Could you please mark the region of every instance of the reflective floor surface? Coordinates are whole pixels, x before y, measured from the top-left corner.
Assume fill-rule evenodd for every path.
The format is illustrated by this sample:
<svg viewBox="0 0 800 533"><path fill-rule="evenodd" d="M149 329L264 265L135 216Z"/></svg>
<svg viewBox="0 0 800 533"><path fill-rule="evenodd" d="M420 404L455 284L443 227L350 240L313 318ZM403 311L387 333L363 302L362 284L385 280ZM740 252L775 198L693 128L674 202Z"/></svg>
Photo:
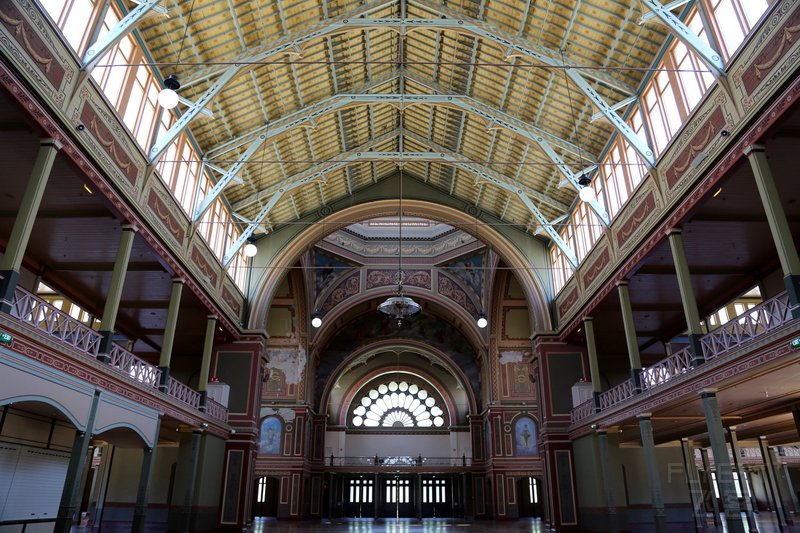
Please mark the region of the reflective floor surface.
<svg viewBox="0 0 800 533"><path fill-rule="evenodd" d="M258 519L245 531L249 533L269 533L273 532L290 533L543 533L551 531L540 519L522 519L511 521L474 521L459 519L393 519L350 518L346 519L303 521L295 521L268 519ZM800 516L795 516L795 525L781 529L773 513L763 512L756 515L757 526L760 533L800 533ZM100 531L104 533L121 533L130 531L130 522L119 522L115 523L104 523L102 529L87 527L72 527L72 533L88 533ZM698 531L710 533L720 533L729 531L724 523L718 526L713 525L712 515L708 515L707 527ZM655 532L655 526L646 524L639 524L629 530L635 533L646 533ZM144 533L163 533L163 526L147 525ZM693 531L684 527L673 526L667 528L670 533Z"/></svg>

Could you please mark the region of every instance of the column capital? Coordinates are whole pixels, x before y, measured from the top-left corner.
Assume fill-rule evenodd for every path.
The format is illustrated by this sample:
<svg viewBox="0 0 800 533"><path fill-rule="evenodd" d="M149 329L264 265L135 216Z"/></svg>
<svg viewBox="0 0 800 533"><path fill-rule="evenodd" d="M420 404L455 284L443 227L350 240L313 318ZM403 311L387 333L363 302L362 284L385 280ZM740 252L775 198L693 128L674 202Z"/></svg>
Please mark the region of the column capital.
<svg viewBox="0 0 800 533"><path fill-rule="evenodd" d="M672 228L668 228L665 232L666 236L677 235L681 235L682 233L682 228L678 227L674 227Z"/></svg>
<svg viewBox="0 0 800 533"><path fill-rule="evenodd" d="M215 314L208 314L207 317L208 320L214 320L214 321L218 320L219 316Z"/></svg>
<svg viewBox="0 0 800 533"><path fill-rule="evenodd" d="M647 421L651 420L652 416L652 412L643 412L645 413L640 413L635 416L636 419L640 421Z"/></svg>
<svg viewBox="0 0 800 533"><path fill-rule="evenodd" d="M137 233L139 229L137 224L132 223L126 223L121 226L122 231L130 231L136 233Z"/></svg>
<svg viewBox="0 0 800 533"><path fill-rule="evenodd" d="M172 283L177 284L184 284L186 283L186 279L183 277L173 277L172 279Z"/></svg>
<svg viewBox="0 0 800 533"><path fill-rule="evenodd" d="M607 430L606 428L597 428L595 431L595 433L599 436L607 436L608 431Z"/></svg>
<svg viewBox="0 0 800 533"><path fill-rule="evenodd" d="M716 397L716 395L718 391L718 389L714 388L707 388L700 391L699 394L701 398L706 399L704 398L709 398Z"/></svg>
<svg viewBox="0 0 800 533"><path fill-rule="evenodd" d="M743 151L744 155L749 157L751 153L756 152L765 152L767 148L763 145L759 144L754 144L746 147Z"/></svg>
<svg viewBox="0 0 800 533"><path fill-rule="evenodd" d="M40 146L51 146L60 151L63 147L63 143L58 140L54 138L42 138L40 141Z"/></svg>
<svg viewBox="0 0 800 533"><path fill-rule="evenodd" d="M628 286L630 282L629 281L628 279L623 279L619 281L616 284L617 287Z"/></svg>
<svg viewBox="0 0 800 533"><path fill-rule="evenodd" d="M591 316L586 316L581 320L585 323L587 322L591 322L593 321L593 317Z"/></svg>

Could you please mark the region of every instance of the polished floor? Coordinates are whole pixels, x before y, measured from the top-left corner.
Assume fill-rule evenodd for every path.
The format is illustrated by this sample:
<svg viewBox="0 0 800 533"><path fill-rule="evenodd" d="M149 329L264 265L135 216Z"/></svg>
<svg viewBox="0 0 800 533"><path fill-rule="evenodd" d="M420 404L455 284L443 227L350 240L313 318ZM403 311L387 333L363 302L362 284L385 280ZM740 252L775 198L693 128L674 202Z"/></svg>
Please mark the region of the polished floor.
<svg viewBox="0 0 800 533"><path fill-rule="evenodd" d="M249 533L269 533L273 532L288 533L542 533L554 531L539 519L523 519L512 521L473 521L458 519L390 519L353 518L347 519L303 521L289 521L270 519L258 519L245 531ZM780 529L773 513L764 512L757 515L757 525L759 533L800 533L800 516L795 516L795 525ZM130 531L130 523L103 524L103 528L73 527L71 533L87 533L100 531L104 533L121 533ZM711 515L708 515L707 528L696 530L709 533L720 533L729 531L726 525L714 526ZM636 533L647 533L654 532L655 528L649 525L638 525L630 530ZM146 533L164 532L164 528L151 526L146 527ZM684 532L693 530L682 527L668 527L668 532Z"/></svg>

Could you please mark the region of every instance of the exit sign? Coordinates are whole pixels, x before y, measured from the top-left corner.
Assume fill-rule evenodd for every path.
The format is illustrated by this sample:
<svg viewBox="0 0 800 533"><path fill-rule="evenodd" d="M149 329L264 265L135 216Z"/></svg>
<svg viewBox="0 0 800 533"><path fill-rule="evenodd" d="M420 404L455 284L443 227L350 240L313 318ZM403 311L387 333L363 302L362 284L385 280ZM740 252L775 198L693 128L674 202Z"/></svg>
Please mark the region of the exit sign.
<svg viewBox="0 0 800 533"><path fill-rule="evenodd" d="M800 348L800 337L794 339L790 342L790 346L795 349Z"/></svg>
<svg viewBox="0 0 800 533"><path fill-rule="evenodd" d="M9 344L12 342L13 338L9 333L4 332L0 332L0 343L5 344Z"/></svg>

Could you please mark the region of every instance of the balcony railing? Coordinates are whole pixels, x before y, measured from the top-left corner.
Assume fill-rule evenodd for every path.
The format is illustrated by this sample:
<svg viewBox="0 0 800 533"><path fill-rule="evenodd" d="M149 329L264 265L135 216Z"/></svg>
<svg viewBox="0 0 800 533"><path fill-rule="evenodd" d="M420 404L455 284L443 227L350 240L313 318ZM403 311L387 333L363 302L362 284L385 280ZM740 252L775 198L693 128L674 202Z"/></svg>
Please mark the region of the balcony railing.
<svg viewBox="0 0 800 533"><path fill-rule="evenodd" d="M649 390L669 382L672 378L685 373L692 369L692 361L693 355L690 347L686 347L663 360L649 367L642 369L641 373L642 391Z"/></svg>
<svg viewBox="0 0 800 533"><path fill-rule="evenodd" d="M792 319L791 311L787 292L767 300L734 318L706 335L701 340L703 354L706 360L712 359L728 350L760 336L784 324Z"/></svg>
<svg viewBox="0 0 800 533"><path fill-rule="evenodd" d="M788 294L784 292L735 317L700 339L701 346L705 360L712 360L730 350L762 336L793 320ZM649 391L665 385L675 378L694 370L692 349L687 347L651 366L643 369L640 374L642 391ZM611 408L635 396L634 383L630 379L600 394L600 407L601 411ZM571 419L574 424L591 416L594 412L593 402L586 402L573 409Z"/></svg>
<svg viewBox="0 0 800 533"><path fill-rule="evenodd" d="M102 337L99 333L23 288L17 287L15 291L15 298L10 311L11 315L34 328L57 338L87 356L97 360ZM108 357L107 364L116 371L129 377L150 389L158 389L161 380L162 372L159 368L143 360L116 344L112 344ZM169 396L194 409L199 409L201 394L170 376L166 392ZM205 407L208 416L227 423L228 410L209 399L211 407Z"/></svg>
<svg viewBox="0 0 800 533"><path fill-rule="evenodd" d="M217 420L227 423L229 414L228 409L221 404L210 398L206 398L205 411L206 415Z"/></svg>
<svg viewBox="0 0 800 533"><path fill-rule="evenodd" d="M603 410L611 407L626 400L634 395L634 384L631 378L604 392L599 395L600 408Z"/></svg>
<svg viewBox="0 0 800 533"><path fill-rule="evenodd" d="M331 455L326 462L329 466L352 467L371 467L400 468L444 466L445 467L462 467L471 466L472 462L471 458L464 455L457 457L444 457L410 456L355 456L349 457L341 456L339 457Z"/></svg>
<svg viewBox="0 0 800 533"><path fill-rule="evenodd" d="M109 359L108 364L124 374L148 387L154 388L158 388L161 379L162 371L157 367L137 357L133 354L114 343L109 353Z"/></svg>
<svg viewBox="0 0 800 533"><path fill-rule="evenodd" d="M594 398L592 398L580 404L572 410L571 415L571 421L573 424L585 419L592 415L596 413L596 408Z"/></svg>
<svg viewBox="0 0 800 533"><path fill-rule="evenodd" d="M57 338L83 353L93 358L97 357L102 337L99 333L55 307L22 288L18 287L15 290L15 297L10 314L37 329Z"/></svg>
<svg viewBox="0 0 800 533"><path fill-rule="evenodd" d="M167 394L177 400L182 402L195 409L199 408L201 394L193 389L171 377L168 379Z"/></svg>

